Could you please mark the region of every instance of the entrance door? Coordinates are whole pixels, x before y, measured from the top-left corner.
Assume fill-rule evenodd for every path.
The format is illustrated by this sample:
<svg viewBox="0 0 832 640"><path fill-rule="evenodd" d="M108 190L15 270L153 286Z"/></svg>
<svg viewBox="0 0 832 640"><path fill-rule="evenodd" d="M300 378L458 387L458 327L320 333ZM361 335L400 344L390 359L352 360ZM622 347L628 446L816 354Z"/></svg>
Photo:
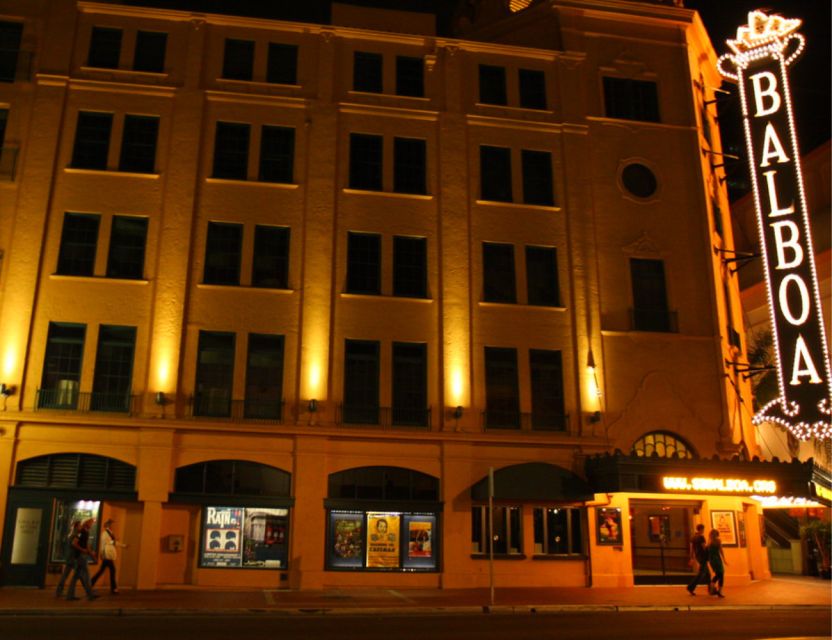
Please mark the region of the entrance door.
<svg viewBox="0 0 832 640"><path fill-rule="evenodd" d="M45 578L49 535L53 504L52 498L47 496L15 495L15 491L10 491L3 540L2 574L0 580L5 585L30 586L43 587Z"/></svg>
<svg viewBox="0 0 832 640"><path fill-rule="evenodd" d="M632 501L630 505L630 515L634 584L686 584L693 578L692 570L688 563L689 559L689 541L693 527L693 510L698 504L679 504L654 501Z"/></svg>

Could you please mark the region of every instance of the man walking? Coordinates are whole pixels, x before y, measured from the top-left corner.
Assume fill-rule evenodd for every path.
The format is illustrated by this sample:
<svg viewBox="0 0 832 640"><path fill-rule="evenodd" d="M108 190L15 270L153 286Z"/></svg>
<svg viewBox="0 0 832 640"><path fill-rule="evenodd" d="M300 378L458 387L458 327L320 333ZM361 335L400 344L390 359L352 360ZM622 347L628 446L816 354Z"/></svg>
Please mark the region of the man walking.
<svg viewBox="0 0 832 640"><path fill-rule="evenodd" d="M65 561L63 570L56 588L56 597L62 597L65 584L67 580L75 569L76 561L74 554L74 550L72 546L72 542L80 530L81 526L81 522L76 520L71 523L70 532L65 541L64 556Z"/></svg>
<svg viewBox="0 0 832 640"><path fill-rule="evenodd" d="M690 541L690 565L693 566L694 562L698 563L698 571L696 576L687 588L690 595L695 596L695 591L697 584L704 583L709 585L710 579L710 574L708 566L708 560L707 541L704 535L705 528L704 524L697 524L695 532Z"/></svg>
<svg viewBox="0 0 832 640"><path fill-rule="evenodd" d="M75 571L70 581L68 592L66 600L78 600L79 598L75 596L75 588L76 582L80 579L83 587L89 600L94 600L100 597L93 592L90 583L90 579L88 571L88 558L94 560L94 553L88 548L89 542L89 533L95 520L91 518L83 522L80 529L77 534L73 539L72 544L73 557L75 561Z"/></svg>

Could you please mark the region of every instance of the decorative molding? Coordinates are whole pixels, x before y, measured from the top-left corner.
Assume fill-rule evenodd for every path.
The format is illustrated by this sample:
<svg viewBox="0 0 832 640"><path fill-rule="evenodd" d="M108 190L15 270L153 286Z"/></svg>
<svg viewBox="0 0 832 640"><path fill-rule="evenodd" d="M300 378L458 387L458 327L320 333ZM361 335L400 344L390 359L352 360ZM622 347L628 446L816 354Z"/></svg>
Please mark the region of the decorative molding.
<svg viewBox="0 0 832 640"><path fill-rule="evenodd" d="M656 256L661 256L663 253L652 238L646 231L642 231L641 235L634 241L629 244L623 246L621 249L624 254L635 256L639 255Z"/></svg>

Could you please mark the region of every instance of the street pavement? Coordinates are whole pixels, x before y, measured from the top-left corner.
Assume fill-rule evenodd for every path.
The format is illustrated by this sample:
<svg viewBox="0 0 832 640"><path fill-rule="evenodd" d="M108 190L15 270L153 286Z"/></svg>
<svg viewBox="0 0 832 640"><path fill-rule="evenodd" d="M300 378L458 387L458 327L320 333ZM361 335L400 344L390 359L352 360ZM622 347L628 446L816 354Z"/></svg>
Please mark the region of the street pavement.
<svg viewBox="0 0 832 640"><path fill-rule="evenodd" d="M629 588L496 588L495 606L490 606L488 589L423 589L343 588L315 591L197 588L167 588L152 590L123 589L119 595L112 595L105 589L98 589L99 599L71 601L56 597L53 589L0 587L0 616L17 615L247 615L268 614L291 615L345 615L368 614L400 615L565 612L576 611L716 610L749 609L753 610L790 609L832 610L832 589L829 581L802 577L777 577L741 586L726 584L724 600L709 596L704 587L698 587L696 596L690 596L684 586L641 586Z"/></svg>

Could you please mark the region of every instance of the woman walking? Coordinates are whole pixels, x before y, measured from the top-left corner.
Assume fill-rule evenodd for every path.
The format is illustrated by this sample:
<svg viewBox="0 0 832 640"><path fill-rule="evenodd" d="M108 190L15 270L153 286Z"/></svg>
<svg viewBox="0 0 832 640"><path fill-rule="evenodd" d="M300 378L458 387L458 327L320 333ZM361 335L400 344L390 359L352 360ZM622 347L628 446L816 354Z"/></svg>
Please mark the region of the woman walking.
<svg viewBox="0 0 832 640"><path fill-rule="evenodd" d="M719 531L716 529L712 529L709 534L708 555L708 561L714 573L711 583L713 589L712 593L720 598L724 598L722 591L724 580L725 566L727 566L721 541L719 537Z"/></svg>
<svg viewBox="0 0 832 640"><path fill-rule="evenodd" d="M101 545L101 556L102 562L101 566L91 581L93 586L102 575L105 570L109 568L110 576L110 590L112 594L119 594L116 579L116 572L115 561L117 557L117 546L124 548L128 545L118 542L115 535L110 528L114 521L109 518L105 523L105 528L102 536Z"/></svg>

